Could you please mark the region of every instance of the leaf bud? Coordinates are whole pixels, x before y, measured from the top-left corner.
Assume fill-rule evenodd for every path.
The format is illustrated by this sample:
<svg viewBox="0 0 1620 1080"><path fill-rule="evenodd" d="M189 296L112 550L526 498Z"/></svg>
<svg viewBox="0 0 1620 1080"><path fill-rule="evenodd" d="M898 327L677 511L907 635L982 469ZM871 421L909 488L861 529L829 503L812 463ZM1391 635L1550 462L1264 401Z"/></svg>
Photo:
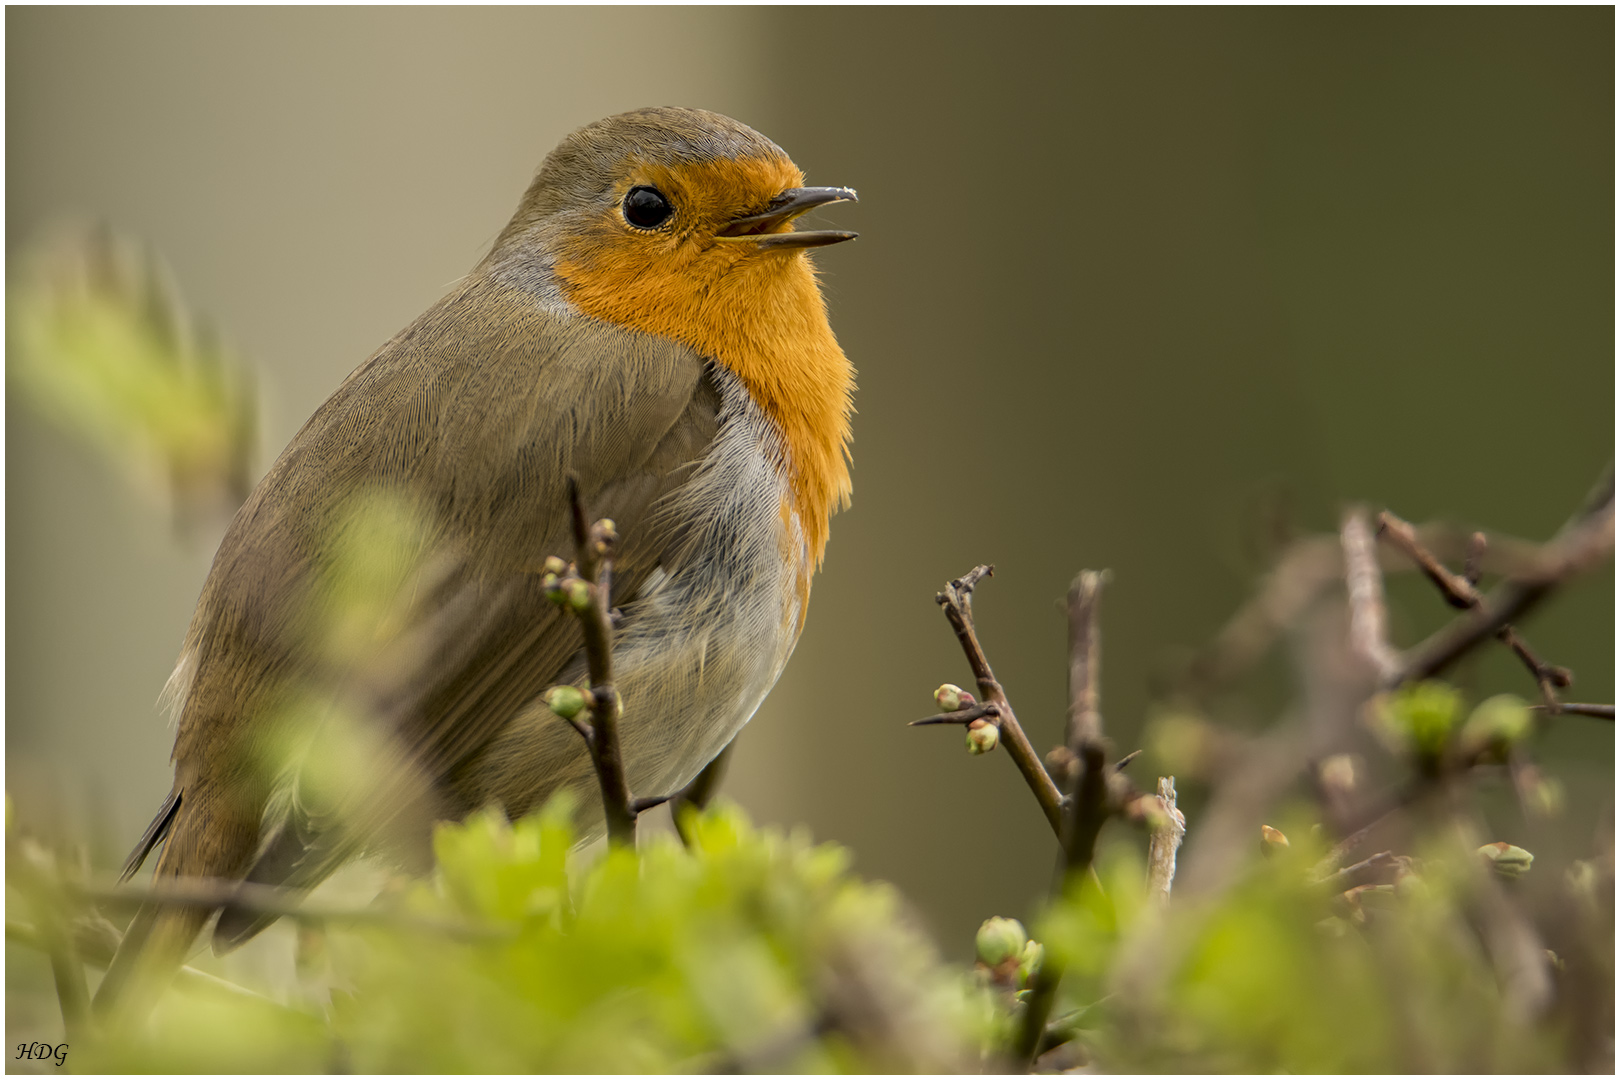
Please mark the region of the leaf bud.
<svg viewBox="0 0 1620 1080"><path fill-rule="evenodd" d="M547 574L555 576L561 576L566 570L566 564L564 560L557 556L553 555L546 558L543 564L543 571Z"/></svg>
<svg viewBox="0 0 1620 1080"><path fill-rule="evenodd" d="M1477 849L1479 854L1488 861L1496 872L1507 878L1518 878L1523 876L1529 871L1534 858L1533 854L1523 848L1503 842L1495 842L1483 845Z"/></svg>
<svg viewBox="0 0 1620 1080"><path fill-rule="evenodd" d="M547 691L545 698L548 708L555 714L562 718L572 720L584 710L586 703L585 695L579 688L569 685L558 685Z"/></svg>
<svg viewBox="0 0 1620 1080"><path fill-rule="evenodd" d="M1471 712L1462 729L1460 738L1462 746L1469 751L1476 753L1488 751L1500 756L1512 745L1524 739L1533 729L1534 722L1529 706L1520 698L1511 694L1498 694L1483 701Z"/></svg>
<svg viewBox="0 0 1620 1080"><path fill-rule="evenodd" d="M984 921L977 932L975 940L976 954L979 961L993 968L1014 957L1021 957L1028 942L1027 934L1024 927L1018 920L1004 917L993 917Z"/></svg>
<svg viewBox="0 0 1620 1080"><path fill-rule="evenodd" d="M1262 824L1261 829L1262 852L1267 855L1272 855L1279 851L1290 847L1289 841L1285 834L1270 825Z"/></svg>
<svg viewBox="0 0 1620 1080"><path fill-rule="evenodd" d="M1040 970L1044 957L1044 948L1040 943L1033 940L1028 940L1019 955L1018 979L1020 983L1028 984L1032 977Z"/></svg>
<svg viewBox="0 0 1620 1080"><path fill-rule="evenodd" d="M999 729L996 724L981 719L972 722L967 728L966 741L967 748L970 754L979 755L992 751L999 745Z"/></svg>
<svg viewBox="0 0 1620 1080"><path fill-rule="evenodd" d="M584 612L589 608L591 601L590 585L582 579L575 579L566 583L565 590L568 605L576 612Z"/></svg>
<svg viewBox="0 0 1620 1080"><path fill-rule="evenodd" d="M963 692L960 687L950 683L946 683L938 687L934 693L934 700L942 712L952 712L957 711L962 707L961 696Z"/></svg>

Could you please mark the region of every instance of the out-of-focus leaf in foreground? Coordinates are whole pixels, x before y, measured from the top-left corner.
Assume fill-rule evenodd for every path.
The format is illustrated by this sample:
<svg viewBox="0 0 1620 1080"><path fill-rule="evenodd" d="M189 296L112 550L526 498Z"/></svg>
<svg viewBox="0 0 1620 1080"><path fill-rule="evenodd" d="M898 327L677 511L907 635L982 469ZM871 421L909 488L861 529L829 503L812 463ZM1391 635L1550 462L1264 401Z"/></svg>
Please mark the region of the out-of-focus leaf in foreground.
<svg viewBox="0 0 1620 1080"><path fill-rule="evenodd" d="M992 998L968 973L942 964L927 938L911 926L893 889L854 878L844 849L750 826L738 809L722 805L693 820L691 851L669 837L647 837L639 854L614 848L583 870L570 867L571 807L561 798L513 826L493 812L438 830L436 875L398 897L399 921L331 931L328 942L338 978L324 1024L311 1006L282 1013L253 1001L209 1001L204 1042L182 1016L199 1016L195 1001L172 994L152 1030L137 1044L102 1045L80 1067L162 1069L232 1069L340 1067L361 1072L943 1071L974 1070L995 1022ZM241 1054L223 1053L238 1031Z"/></svg>
<svg viewBox="0 0 1620 1080"><path fill-rule="evenodd" d="M252 383L244 368L225 351L209 328L190 316L153 255L101 229L43 244L23 258L24 271L8 296L12 384L43 416L102 450L116 467L168 488L183 520L214 512L231 513L247 495L256 436L256 405Z"/></svg>

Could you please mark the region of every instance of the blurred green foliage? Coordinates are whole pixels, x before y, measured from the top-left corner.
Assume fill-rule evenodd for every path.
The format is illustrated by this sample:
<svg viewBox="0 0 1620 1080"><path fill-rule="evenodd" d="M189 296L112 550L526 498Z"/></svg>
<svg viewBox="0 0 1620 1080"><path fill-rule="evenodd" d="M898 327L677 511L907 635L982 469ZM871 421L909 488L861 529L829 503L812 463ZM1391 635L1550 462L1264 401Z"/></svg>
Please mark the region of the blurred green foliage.
<svg viewBox="0 0 1620 1080"><path fill-rule="evenodd" d="M36 247L22 260L27 266L8 294L9 378L40 413L102 451L120 472L156 477L172 491L178 507L188 513L217 507L231 513L248 493L257 435L256 401L251 379L206 325L191 318L153 255L103 229Z"/></svg>
<svg viewBox="0 0 1620 1080"><path fill-rule="evenodd" d="M638 853L612 849L584 869L570 868L573 839L570 803L561 797L516 825L491 812L437 831L437 874L394 897L386 909L399 917L358 927L331 926L324 935L334 989L325 1008L301 1000L282 1007L245 997L174 993L163 1003L148 1033L75 1049L76 1067L96 1071L352 1071L369 1072L934 1071L973 1068L995 1027L993 1000L964 972L941 964L930 942L911 925L893 889L854 878L844 849L750 826L738 810L723 805L695 819L690 852L669 836L652 839Z"/></svg>

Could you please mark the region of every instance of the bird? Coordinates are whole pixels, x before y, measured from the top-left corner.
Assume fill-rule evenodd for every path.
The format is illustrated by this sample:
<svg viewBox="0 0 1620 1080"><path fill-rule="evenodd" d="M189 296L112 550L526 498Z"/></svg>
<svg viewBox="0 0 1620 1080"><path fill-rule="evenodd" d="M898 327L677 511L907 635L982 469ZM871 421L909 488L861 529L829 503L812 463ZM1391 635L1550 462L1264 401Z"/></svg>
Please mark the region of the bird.
<svg viewBox="0 0 1620 1080"><path fill-rule="evenodd" d="M626 775L635 793L667 794L689 783L730 744L776 683L801 633L834 512L849 505L854 370L834 335L810 250L854 239L853 231L798 229L805 212L858 197L849 187L812 187L782 148L735 119L696 108L658 107L615 115L574 130L547 156L486 256L440 300L357 367L293 438L233 518L216 553L166 693L176 717L173 787L124 868L128 879L156 849L155 884L201 879L308 890L386 833L421 860L432 824L496 805L515 821L564 788L587 794L596 780L582 739L545 706L546 689L586 678L577 622L547 599L545 560L572 551L571 498L615 524L612 650ZM307 629L334 561L355 540L346 509L380 491L416 513L419 569L396 583L393 645L345 670ZM97 995L98 1010L159 993L214 917L213 949L227 952L275 920L260 909L149 904L139 909ZM307 704L306 686L339 687L366 710L369 753L323 799L264 763L281 715ZM600 809L579 798L582 829L600 830Z"/></svg>

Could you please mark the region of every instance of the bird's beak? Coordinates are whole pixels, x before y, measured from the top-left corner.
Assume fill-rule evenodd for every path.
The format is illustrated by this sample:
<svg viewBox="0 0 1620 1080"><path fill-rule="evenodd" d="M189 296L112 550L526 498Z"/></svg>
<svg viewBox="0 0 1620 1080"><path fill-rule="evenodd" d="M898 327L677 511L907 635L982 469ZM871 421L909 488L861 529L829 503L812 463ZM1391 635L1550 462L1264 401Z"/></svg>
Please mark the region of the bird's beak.
<svg viewBox="0 0 1620 1080"><path fill-rule="evenodd" d="M817 207L841 201L858 201L854 189L835 187L789 188L774 197L763 212L733 219L717 233L716 239L733 242L752 242L762 249L795 249L825 246L856 238L857 233L846 231L774 231L783 226L789 226L796 218Z"/></svg>

